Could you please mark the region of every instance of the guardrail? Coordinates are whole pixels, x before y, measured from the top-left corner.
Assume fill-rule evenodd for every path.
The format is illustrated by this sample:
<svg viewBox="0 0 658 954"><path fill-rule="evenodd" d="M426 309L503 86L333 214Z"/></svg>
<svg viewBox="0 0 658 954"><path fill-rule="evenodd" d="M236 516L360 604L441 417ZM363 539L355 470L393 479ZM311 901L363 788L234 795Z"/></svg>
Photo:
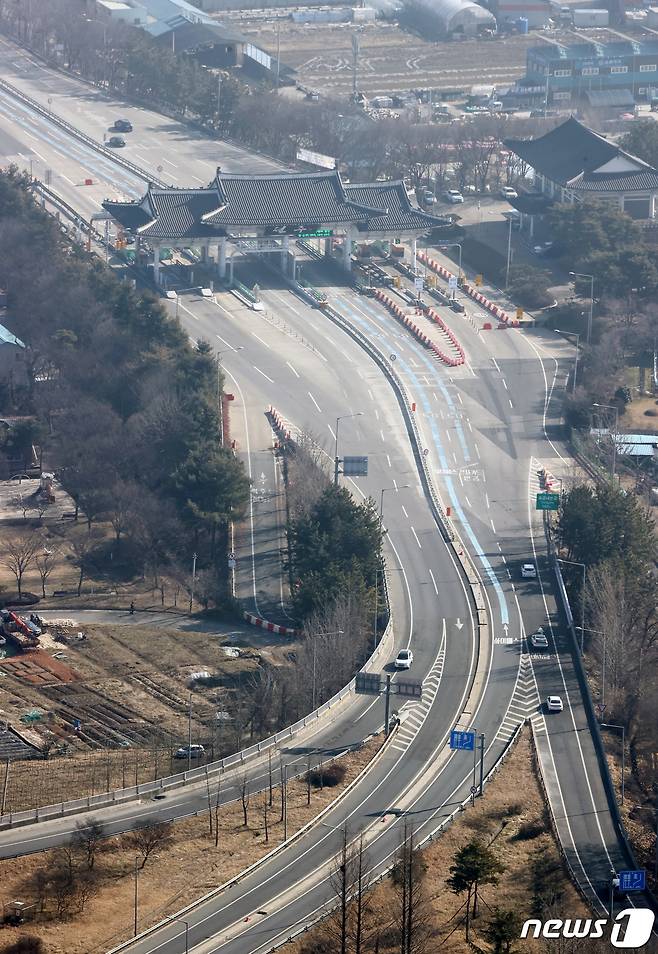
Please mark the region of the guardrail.
<svg viewBox="0 0 658 954"><path fill-rule="evenodd" d="M143 180L147 183L151 183L162 188L168 187L164 182L158 179L151 173L112 151L102 144L88 136L77 128L6 81L0 79L0 89L27 105L31 109L47 119L81 142Z"/></svg>

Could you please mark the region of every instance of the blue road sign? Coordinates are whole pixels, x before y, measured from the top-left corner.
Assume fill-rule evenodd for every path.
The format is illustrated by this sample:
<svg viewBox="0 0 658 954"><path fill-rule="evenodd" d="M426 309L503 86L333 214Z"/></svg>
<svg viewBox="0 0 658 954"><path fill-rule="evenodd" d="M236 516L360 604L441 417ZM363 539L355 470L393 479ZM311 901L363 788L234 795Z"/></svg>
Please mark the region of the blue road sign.
<svg viewBox="0 0 658 954"><path fill-rule="evenodd" d="M466 731L452 730L450 737L450 748L471 751L473 751L475 747L475 733Z"/></svg>
<svg viewBox="0 0 658 954"><path fill-rule="evenodd" d="M644 869L627 870L618 872L619 884L619 892L638 891L644 891L646 884L646 874Z"/></svg>

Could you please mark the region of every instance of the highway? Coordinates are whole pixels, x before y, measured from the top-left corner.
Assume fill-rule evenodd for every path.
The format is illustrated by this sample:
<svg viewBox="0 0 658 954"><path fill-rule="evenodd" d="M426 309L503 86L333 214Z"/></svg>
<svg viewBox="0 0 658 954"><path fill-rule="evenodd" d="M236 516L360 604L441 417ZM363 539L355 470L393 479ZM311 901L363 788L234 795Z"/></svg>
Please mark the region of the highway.
<svg viewBox="0 0 658 954"><path fill-rule="evenodd" d="M209 339L218 349L244 348L222 356L228 383L233 382L245 437L261 428L263 411L273 403L294 426L325 439L329 454L336 417L361 411L364 416L341 422L340 453L368 453L370 475L353 489L376 499L386 487L384 521L390 546L388 575L395 615L396 648L411 641L415 655L413 675L425 679L424 702L408 709L399 733L364 780L312 830L234 888L188 913L192 949L252 952L268 949L332 896L326 873L346 820L354 833L365 829L375 863L382 867L397 844L402 820L389 809L413 810L419 838L435 829L470 788L471 774L459 757L445 753L446 734L456 722L486 734L487 766L498 756L519 720L532 716L544 776L564 846L575 874L597 905L604 896L609 868L624 863L611 821L568 645L559 626L541 529L532 510L539 464L554 470L566 453L546 438L558 420L570 348L549 333L476 332L467 321L443 310L467 350L468 366L450 371L437 362L372 300L359 298L316 265L307 267L324 287L335 307L386 354L396 354L395 367L418 408L417 418L444 503L451 506L455 527L477 565L491 609L487 645L478 645L472 602L422 494L400 407L378 368L346 334L295 295L263 265L251 259L240 266L241 275L260 284L266 312L253 313L224 292L212 300L181 298L181 317L191 337ZM109 168L69 138L58 139L47 121L20 113L17 122L6 105L0 109L0 152L25 164L32 155L53 171L52 187L88 216L112 188L128 195L140 194L144 184L118 167ZM112 103L79 90L74 81L58 76L51 107L92 135L119 115L133 120L141 138L129 156L135 163L165 155L193 181L203 182L210 162L198 143L189 148L179 126ZM349 747L382 725L382 703L361 697L312 738L316 749ZM205 786L181 790L154 804L130 803L107 812L109 830L121 830L146 813L168 818L205 806ZM0 833L0 850L5 856L56 844L74 825L70 818ZM33 96L47 95L51 74L3 45L1 75ZM180 923L168 925L128 949L176 954L184 949ZM540 625L550 629L553 646L545 659L527 654L524 636ZM564 696L565 712L544 718L539 703L550 691ZM536 557L540 579L521 582L519 564ZM472 679L485 691L469 711L463 711ZM305 767L306 750L285 757ZM91 172L99 181L94 186L76 186ZM204 938L216 935L222 943L201 944ZM203 141L219 154L224 146Z"/></svg>

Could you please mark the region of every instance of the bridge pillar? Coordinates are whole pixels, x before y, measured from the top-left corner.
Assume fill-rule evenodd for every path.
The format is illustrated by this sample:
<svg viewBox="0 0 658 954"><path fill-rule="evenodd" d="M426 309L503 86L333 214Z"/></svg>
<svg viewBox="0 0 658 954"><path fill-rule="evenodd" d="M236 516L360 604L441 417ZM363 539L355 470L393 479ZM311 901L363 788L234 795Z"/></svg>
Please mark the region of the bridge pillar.
<svg viewBox="0 0 658 954"><path fill-rule="evenodd" d="M347 227L345 234L342 259L342 265L347 272L351 272L351 258L352 236L352 230Z"/></svg>
<svg viewBox="0 0 658 954"><path fill-rule="evenodd" d="M220 279L224 279L226 276L226 239L221 239L218 244L218 250L217 263L218 275Z"/></svg>
<svg viewBox="0 0 658 954"><path fill-rule="evenodd" d="M281 271L285 274L287 274L287 265L289 246L289 236L284 236L282 240L281 251Z"/></svg>
<svg viewBox="0 0 658 954"><path fill-rule="evenodd" d="M332 238L324 238L324 255L328 258L331 254L331 250Z"/></svg>
<svg viewBox="0 0 658 954"><path fill-rule="evenodd" d="M417 266L417 239L414 237L411 244L411 267L414 272L416 272Z"/></svg>
<svg viewBox="0 0 658 954"><path fill-rule="evenodd" d="M156 244L153 248L153 275L155 284L159 286L160 284L160 246Z"/></svg>

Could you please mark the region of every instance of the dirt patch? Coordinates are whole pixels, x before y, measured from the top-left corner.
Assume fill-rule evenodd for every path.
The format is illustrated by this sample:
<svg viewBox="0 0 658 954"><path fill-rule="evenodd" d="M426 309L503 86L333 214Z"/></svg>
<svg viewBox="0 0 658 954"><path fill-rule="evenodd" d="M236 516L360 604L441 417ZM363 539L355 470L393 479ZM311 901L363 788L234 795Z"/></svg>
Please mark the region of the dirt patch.
<svg viewBox="0 0 658 954"><path fill-rule="evenodd" d="M466 811L428 848L423 851L423 859L427 867L422 890L427 899L422 916L428 920L430 940L426 949L433 952L439 950L455 954L472 954L473 949L490 949L482 935L494 907L516 911L522 919L533 917L533 906L543 903L555 905L556 916L577 917L586 913L585 907L563 868L558 847L549 826L542 793L535 774L531 741L527 731L520 739L502 770L486 790L485 796ZM466 943L462 926L464 895L454 895L445 883L456 852L475 837L492 848L503 867L498 886L481 887L481 914L473 924L472 939L477 947L471 948ZM387 879L372 892L368 907L366 933L372 950L379 935L379 954L398 954L400 942L396 936L395 917L400 903L391 881ZM319 925L302 940L280 949L287 954L312 954L315 942L327 932L325 926Z"/></svg>
<svg viewBox="0 0 658 954"><path fill-rule="evenodd" d="M0 660L0 667L7 673L18 679L23 679L32 685L46 687L58 683L71 683L80 677L69 667L42 651L38 650Z"/></svg>
<svg viewBox="0 0 658 954"><path fill-rule="evenodd" d="M620 430L627 432L648 433L655 434L658 443L658 401L653 397L640 397L627 404L624 413L620 418Z"/></svg>
<svg viewBox="0 0 658 954"><path fill-rule="evenodd" d="M204 810L198 817L182 821L174 826L174 843L146 865L139 875L139 930L143 929L225 882L283 841L283 827L280 817L280 793L274 789L273 805L268 810L268 840L265 839L265 807L267 796L250 796L246 825L240 802L221 808L219 812L219 839L215 848L215 831L210 832L210 813ZM98 892L88 903L81 914L74 911L64 920L51 920L55 904L52 896L46 900L46 914L19 928L5 929L2 942L8 944L25 934L35 934L44 939L46 954L100 954L132 935L135 849L129 845L129 836L118 836L107 840L96 862ZM307 802L307 787L304 781L288 781L288 836L314 817L365 767L380 746L382 739L375 739L358 751L339 760L347 769L342 786L312 792L310 806ZM51 867L58 858L53 850L38 855L0 862L4 901L19 899L30 902L37 900L33 885L35 872Z"/></svg>

